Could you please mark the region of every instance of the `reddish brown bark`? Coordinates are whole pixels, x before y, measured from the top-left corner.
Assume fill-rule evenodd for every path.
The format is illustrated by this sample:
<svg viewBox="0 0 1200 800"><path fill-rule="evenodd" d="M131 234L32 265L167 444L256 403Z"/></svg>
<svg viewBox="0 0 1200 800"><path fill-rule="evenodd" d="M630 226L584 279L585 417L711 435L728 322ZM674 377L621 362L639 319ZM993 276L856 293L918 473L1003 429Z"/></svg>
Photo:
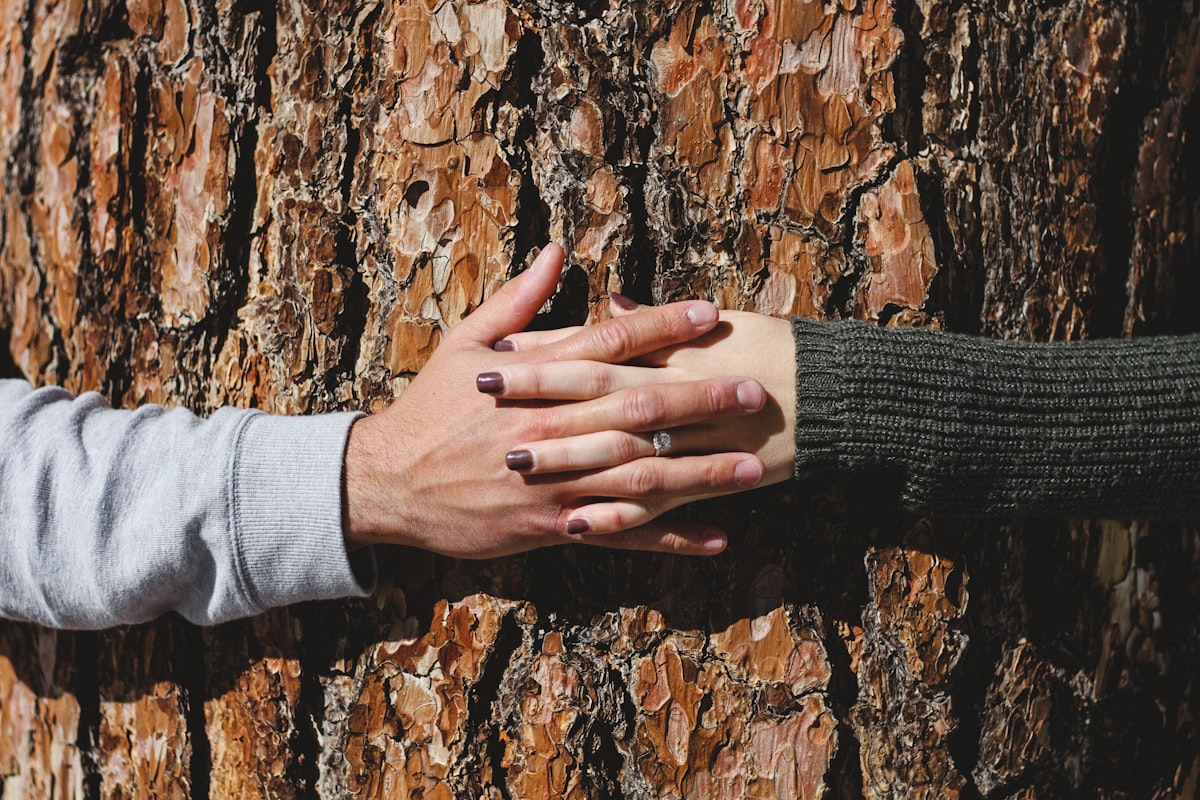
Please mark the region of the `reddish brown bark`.
<svg viewBox="0 0 1200 800"><path fill-rule="evenodd" d="M380 0L264 5L188 0L0 0L0 324L15 371L35 382L102 391L118 406L161 401L205 412L227 403L291 414L383 406L398 394L452 326L552 237L566 245L571 266L541 325L576 323L605 314L604 292L618 289L646 302L704 295L731 309L939 327L994 336L1053 339L1193 330L1200 278L1200 18L1191 0L961 3L944 0L569 2L557 0ZM1200 777L1196 671L1200 661L1200 538L1194 527L1088 522L1006 526L899 515L881 487L859 478L779 488L693 508L734 533L729 553L706 561L562 549L475 565L408 551L383 554L381 590L370 600L300 607L201 632L175 619L97 636L0 623L0 782L12 796L107 797L1192 797Z"/></svg>

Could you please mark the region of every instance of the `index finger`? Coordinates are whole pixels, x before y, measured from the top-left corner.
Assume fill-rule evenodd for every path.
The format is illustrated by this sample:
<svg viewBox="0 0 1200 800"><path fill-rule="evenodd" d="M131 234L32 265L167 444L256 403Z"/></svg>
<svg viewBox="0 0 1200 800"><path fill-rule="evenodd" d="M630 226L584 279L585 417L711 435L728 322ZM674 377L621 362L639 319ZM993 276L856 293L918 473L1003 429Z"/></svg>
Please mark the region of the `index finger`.
<svg viewBox="0 0 1200 800"><path fill-rule="evenodd" d="M718 309L708 301L683 301L644 309L638 313L611 319L585 328L568 337L541 347L529 354L528 362L539 362L567 360L589 360L618 364L665 347L690 341L713 329L718 321Z"/></svg>

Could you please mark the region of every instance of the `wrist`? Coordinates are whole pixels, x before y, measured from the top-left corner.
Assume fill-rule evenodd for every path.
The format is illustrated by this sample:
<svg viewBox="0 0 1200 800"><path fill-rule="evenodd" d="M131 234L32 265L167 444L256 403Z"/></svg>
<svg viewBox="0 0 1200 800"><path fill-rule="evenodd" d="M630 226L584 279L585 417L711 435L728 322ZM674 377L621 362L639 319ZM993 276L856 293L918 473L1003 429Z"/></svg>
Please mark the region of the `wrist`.
<svg viewBox="0 0 1200 800"><path fill-rule="evenodd" d="M797 380L797 354L790 321L784 318L766 317L762 319L765 329L761 338L765 357L762 361L763 377L762 381L773 401L777 404L780 419L779 428L771 437L761 453L767 470L767 480L773 483L790 479L794 471L796 438Z"/></svg>
<svg viewBox="0 0 1200 800"><path fill-rule="evenodd" d="M797 395L797 357L791 322L787 319L755 314L723 312L732 322L734 331L729 343L738 345L724 357L723 370L744 373L757 379L766 390L769 400L764 410L746 420L756 427L758 445L755 452L763 461L766 471L763 484L776 483L791 479L794 469Z"/></svg>
<svg viewBox="0 0 1200 800"><path fill-rule="evenodd" d="M343 464L342 494L343 502L343 534L347 549L352 550L384 541L403 544L402 537L398 535L395 512L399 502L395 496L399 489L389 477L389 467L392 461L380 450L386 439L377 434L378 418L364 417L355 421L348 433Z"/></svg>
<svg viewBox="0 0 1200 800"><path fill-rule="evenodd" d="M363 420L359 419L353 424L348 432L343 461L342 488L342 513L343 535L348 551L360 548L368 544L364 534L365 499L363 494L361 462L363 458L361 428Z"/></svg>

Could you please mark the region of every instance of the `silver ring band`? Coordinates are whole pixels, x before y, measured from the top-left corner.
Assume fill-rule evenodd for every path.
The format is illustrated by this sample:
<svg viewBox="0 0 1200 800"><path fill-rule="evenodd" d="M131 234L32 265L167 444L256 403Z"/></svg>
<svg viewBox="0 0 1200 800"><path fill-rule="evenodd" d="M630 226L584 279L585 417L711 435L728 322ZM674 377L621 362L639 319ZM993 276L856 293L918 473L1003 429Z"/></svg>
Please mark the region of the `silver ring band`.
<svg viewBox="0 0 1200 800"><path fill-rule="evenodd" d="M653 433L652 439L652 443L654 450L654 457L663 456L669 453L672 446L672 441L670 433L664 429Z"/></svg>

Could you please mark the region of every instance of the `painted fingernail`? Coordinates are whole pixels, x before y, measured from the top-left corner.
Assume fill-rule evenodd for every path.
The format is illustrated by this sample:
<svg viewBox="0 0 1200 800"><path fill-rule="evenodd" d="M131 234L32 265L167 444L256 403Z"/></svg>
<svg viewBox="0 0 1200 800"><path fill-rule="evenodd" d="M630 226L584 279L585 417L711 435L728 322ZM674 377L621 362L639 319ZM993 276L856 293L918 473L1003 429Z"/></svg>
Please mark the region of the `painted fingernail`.
<svg viewBox="0 0 1200 800"><path fill-rule="evenodd" d="M502 392L505 387L504 377L500 373L494 372L487 372L478 375L476 381L478 391L485 393L494 394Z"/></svg>
<svg viewBox="0 0 1200 800"><path fill-rule="evenodd" d="M764 393L760 384L755 381L741 381L736 388L736 395L739 406L744 410L751 411L757 411L763 407L765 400Z"/></svg>
<svg viewBox="0 0 1200 800"><path fill-rule="evenodd" d="M701 544L701 548L705 553L715 554L724 550L727 544L727 540L725 536L720 534L711 534L705 538Z"/></svg>
<svg viewBox="0 0 1200 800"><path fill-rule="evenodd" d="M740 486L747 488L755 486L763 479L763 470L761 466L757 461L751 460L741 461L736 467L734 475L736 483Z"/></svg>
<svg viewBox="0 0 1200 800"><path fill-rule="evenodd" d="M631 311L637 309L639 304L630 298L618 292L610 292L609 296L611 301L621 309L627 311Z"/></svg>
<svg viewBox="0 0 1200 800"><path fill-rule="evenodd" d="M516 343L507 339L501 339L493 344L492 350L500 352L511 352L516 351Z"/></svg>
<svg viewBox="0 0 1200 800"><path fill-rule="evenodd" d="M525 471L531 469L534 464L534 455L532 451L528 450L515 450L507 453L505 459L506 465L510 470L517 471Z"/></svg>
<svg viewBox="0 0 1200 800"><path fill-rule="evenodd" d="M687 310L686 314L688 318L694 325L699 326L707 325L716 321L718 317L718 311L715 305L707 302L695 303Z"/></svg>
<svg viewBox="0 0 1200 800"><path fill-rule="evenodd" d="M571 535L577 535L585 533L590 530L591 526L590 521L585 518L577 518L568 520L566 527L566 532Z"/></svg>

